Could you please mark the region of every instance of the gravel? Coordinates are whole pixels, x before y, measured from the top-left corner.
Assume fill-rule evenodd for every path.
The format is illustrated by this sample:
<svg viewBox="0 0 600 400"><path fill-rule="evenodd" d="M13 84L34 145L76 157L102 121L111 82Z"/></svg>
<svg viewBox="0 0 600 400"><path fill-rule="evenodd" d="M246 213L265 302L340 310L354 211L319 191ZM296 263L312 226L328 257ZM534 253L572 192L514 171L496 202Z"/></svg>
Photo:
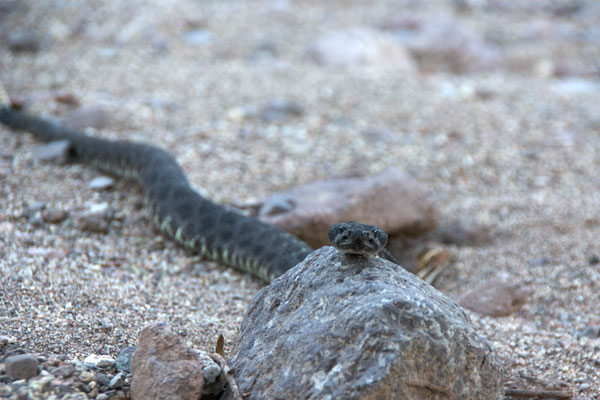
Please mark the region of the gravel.
<svg viewBox="0 0 600 400"><path fill-rule="evenodd" d="M570 389L579 400L600 397L600 339L577 333L598 322L600 264L589 262L600 253L600 178L599 55L597 23L600 6L594 1L581 1L581 11L558 8L554 2L449 2L438 0L427 2L296 2L264 0L249 2L145 1L29 2L26 8L15 1L0 10L4 37L31 29L42 44L35 53L0 48L0 72L10 94L38 114L65 117L74 106L53 99L69 92L84 105L98 107L110 118L109 129L86 131L103 137L145 141L161 146L176 156L193 184L217 202L239 204L251 202L280 189L358 171L372 174L396 165L412 173L436 198L444 223L467 220L497 232L485 245L435 244L456 254L452 272L439 277L439 289L456 299L488 278L523 283L531 294L519 312L498 319L471 314L478 329L494 343L505 362L507 383L522 387ZM166 321L195 347L212 350L220 333L231 346L247 304L263 284L246 274L201 261L156 233L138 187L118 179L111 190L96 191L86 186L100 173L83 165L34 162L36 140L0 127L0 336L12 337L28 353L46 352L61 360L82 360L91 354L117 355L121 349L135 344L140 328L153 321ZM322 33L354 27L379 27L389 14L400 11L451 15L499 49L503 63L496 73L454 75L432 70L402 74L366 67L332 69L316 65L306 52ZM57 225L30 218L29 204L40 204L80 216L94 204L106 203L115 211L106 232L81 231L72 217ZM258 118L238 110L255 110L282 97L303 111L284 121ZM190 26L211 33L210 40L190 44ZM269 57L252 57L253 52L268 42L278 50Z"/></svg>

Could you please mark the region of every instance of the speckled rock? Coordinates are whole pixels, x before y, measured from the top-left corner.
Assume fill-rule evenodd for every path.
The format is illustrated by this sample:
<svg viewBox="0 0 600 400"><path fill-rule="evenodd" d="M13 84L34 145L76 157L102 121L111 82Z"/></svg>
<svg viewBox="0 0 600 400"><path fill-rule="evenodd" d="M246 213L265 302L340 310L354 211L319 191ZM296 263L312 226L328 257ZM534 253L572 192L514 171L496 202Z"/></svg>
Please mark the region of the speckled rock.
<svg viewBox="0 0 600 400"><path fill-rule="evenodd" d="M334 67L371 66L380 68L393 69L407 73L413 73L416 69L413 59L401 44L393 38L390 34L371 29L359 27L345 30L329 32L320 37L309 49L310 56L318 63L325 66Z"/></svg>
<svg viewBox="0 0 600 400"><path fill-rule="evenodd" d="M70 141L66 140L59 140L48 143L37 145L34 149L32 153L32 158L36 161L50 162L54 162L60 164L66 163L69 158Z"/></svg>
<svg viewBox="0 0 600 400"><path fill-rule="evenodd" d="M31 355L27 354L21 354L8 357L5 361L5 366L6 372L13 380L28 379L33 377L38 374L38 363L35 357Z"/></svg>
<svg viewBox="0 0 600 400"><path fill-rule="evenodd" d="M407 400L448 399L494 400L503 398L502 371L499 359L490 343L476 332L464 311L450 299L418 278L395 265L382 259L343 255L331 247L324 247L309 255L306 260L277 279L258 293L250 305L244 318L238 340L233 349L230 362L241 393L248 393L249 399L284 398L403 399Z"/></svg>
<svg viewBox="0 0 600 400"><path fill-rule="evenodd" d="M459 302L462 306L483 315L495 317L507 316L521 308L526 301L528 293L519 282L505 282L492 279L482 283L477 287L463 295Z"/></svg>
<svg viewBox="0 0 600 400"><path fill-rule="evenodd" d="M208 356L204 356L186 346L183 339L171 332L164 323L152 323L141 330L138 347L131 358L131 369L133 376L131 384L131 397L135 399L184 399L196 400L206 393L219 392L223 386L222 382L219 378L210 385L204 375L204 370L208 368L211 377L216 363L207 364Z"/></svg>
<svg viewBox="0 0 600 400"><path fill-rule="evenodd" d="M328 244L327 231L331 225L345 221L359 221L366 224L379 226L389 234L404 233L413 235L424 232L434 227L437 223L438 213L433 201L412 177L398 168L389 168L375 175L363 177L331 179L312 183L277 193L264 201L258 218L263 222L277 226L297 236L314 248ZM281 208L279 204L287 204L289 209Z"/></svg>

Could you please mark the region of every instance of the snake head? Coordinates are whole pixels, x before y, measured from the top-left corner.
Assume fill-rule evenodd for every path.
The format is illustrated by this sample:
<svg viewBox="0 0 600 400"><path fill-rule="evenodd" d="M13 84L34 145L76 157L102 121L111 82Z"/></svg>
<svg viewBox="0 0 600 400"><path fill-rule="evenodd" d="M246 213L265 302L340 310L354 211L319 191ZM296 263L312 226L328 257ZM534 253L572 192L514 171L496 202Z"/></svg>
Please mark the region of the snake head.
<svg viewBox="0 0 600 400"><path fill-rule="evenodd" d="M332 245L339 251L343 253L359 255L365 256L376 255L385 248L388 240L388 236L381 228L356 222L350 221L333 225L329 228L328 237Z"/></svg>

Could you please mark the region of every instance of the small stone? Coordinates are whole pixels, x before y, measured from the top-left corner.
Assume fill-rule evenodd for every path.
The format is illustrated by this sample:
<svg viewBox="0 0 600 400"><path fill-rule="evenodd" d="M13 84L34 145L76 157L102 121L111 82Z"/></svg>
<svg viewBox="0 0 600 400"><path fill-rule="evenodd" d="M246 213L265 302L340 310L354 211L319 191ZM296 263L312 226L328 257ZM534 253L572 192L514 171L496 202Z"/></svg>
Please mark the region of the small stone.
<svg viewBox="0 0 600 400"><path fill-rule="evenodd" d="M50 208L42 211L41 216L42 220L47 223L59 223L65 220L69 216L69 212L65 210L61 209L54 208Z"/></svg>
<svg viewBox="0 0 600 400"><path fill-rule="evenodd" d="M80 230L84 231L88 231L98 233L108 233L109 229L109 219L106 213L87 213L80 216L77 220L77 225Z"/></svg>
<svg viewBox="0 0 600 400"><path fill-rule="evenodd" d="M101 393L96 396L96 400L109 400L109 396L105 393Z"/></svg>
<svg viewBox="0 0 600 400"><path fill-rule="evenodd" d="M258 216L270 216L290 212L294 209L296 205L294 199L290 197L286 196L277 195L273 195L261 204Z"/></svg>
<svg viewBox="0 0 600 400"><path fill-rule="evenodd" d="M419 62L421 70L448 71L458 73L464 73L493 70L499 68L501 59L497 50L483 40L480 34L470 29L459 19L451 17L420 17L407 12L389 16L382 27L394 33L396 39L405 45Z"/></svg>
<svg viewBox="0 0 600 400"><path fill-rule="evenodd" d="M28 379L33 377L38 374L38 364L37 360L33 355L27 354L21 354L17 355L11 356L5 359L5 365L6 373L14 380Z"/></svg>
<svg viewBox="0 0 600 400"><path fill-rule="evenodd" d="M261 119L266 122L282 123L288 121L289 119L301 116L304 112L303 106L294 100L282 98L276 98L263 105L260 111Z"/></svg>
<svg viewBox="0 0 600 400"><path fill-rule="evenodd" d="M550 264L552 260L549 257L545 256L540 256L532 259L528 261L528 265L533 267L540 266L544 266Z"/></svg>
<svg viewBox="0 0 600 400"><path fill-rule="evenodd" d="M17 343L16 342L16 338L12 336L2 335L0 335L0 347L7 346L5 345Z"/></svg>
<svg viewBox="0 0 600 400"><path fill-rule="evenodd" d="M198 29L187 32L184 36L185 42L191 45L206 45L211 44L214 40L215 35L211 32L206 30L201 29Z"/></svg>
<svg viewBox="0 0 600 400"><path fill-rule="evenodd" d="M490 239L489 227L476 224L465 224L459 221L455 221L438 229L438 234L442 243L447 244L454 244L460 246L476 246L488 242Z"/></svg>
<svg viewBox="0 0 600 400"><path fill-rule="evenodd" d="M115 360L111 357L106 355L97 355L93 354L88 356L83 360L83 364L91 368L108 368L114 365Z"/></svg>
<svg viewBox="0 0 600 400"><path fill-rule="evenodd" d="M73 130L82 130L89 127L97 129L101 129L105 127L109 124L109 115L99 106L95 106L84 106L72 111L64 117L63 121L64 125Z"/></svg>
<svg viewBox="0 0 600 400"><path fill-rule="evenodd" d="M319 64L332 67L371 66L389 69L395 69L407 73L413 73L416 69L413 59L403 46L388 33L382 32L367 28L355 28L346 30L330 32L319 38L312 46L309 51L310 56Z"/></svg>
<svg viewBox="0 0 600 400"><path fill-rule="evenodd" d="M32 152L32 159L36 161L49 162L54 162L60 164L64 164L69 160L70 144L69 140L60 140L35 146Z"/></svg>
<svg viewBox="0 0 600 400"><path fill-rule="evenodd" d="M14 33L9 36L8 41L9 48L14 52L36 52L40 50L41 46L41 37L37 32L29 30L30 31L26 31L18 32Z"/></svg>
<svg viewBox="0 0 600 400"><path fill-rule="evenodd" d="M113 178L105 176L101 176L96 178L95 178L87 185L91 189L97 190L99 191L108 189L114 186L115 182Z"/></svg>
<svg viewBox="0 0 600 400"><path fill-rule="evenodd" d="M90 382L95 381L95 374L89 371L83 371L79 376L79 380L83 382Z"/></svg>
<svg viewBox="0 0 600 400"><path fill-rule="evenodd" d="M108 385L109 389L120 389L123 385L125 382L125 375L123 372L119 372L111 379Z"/></svg>
<svg viewBox="0 0 600 400"><path fill-rule="evenodd" d="M108 386L110 380L106 374L98 372L96 375L96 380L99 385L104 386Z"/></svg>
<svg viewBox="0 0 600 400"><path fill-rule="evenodd" d="M56 368L52 370L52 374L55 376L59 376L63 378L67 378L71 376L75 371L75 367L71 364L67 364Z"/></svg>
<svg viewBox="0 0 600 400"><path fill-rule="evenodd" d="M600 324L590 324L582 331L576 333L576 336L580 337L599 338L600 336Z"/></svg>
<svg viewBox="0 0 600 400"><path fill-rule="evenodd" d="M588 263L591 265L595 265L599 263L600 263L600 259L597 255L593 254L588 257Z"/></svg>
<svg viewBox="0 0 600 400"><path fill-rule="evenodd" d="M142 328L137 348L131 359L131 369L133 377L130 390L132 398L139 399L163 398L165 392L172 398L177 398L183 400L195 400L211 389L204 379L203 369L208 365L203 362L210 359L207 354L202 358L198 356L199 352L193 351L185 345L183 339L170 331L164 323L155 323ZM224 387L221 383L219 391Z"/></svg>
<svg viewBox="0 0 600 400"><path fill-rule="evenodd" d="M56 94L54 98L57 102L77 107L80 106L80 101L77 97L77 96L70 92L61 92L63 93Z"/></svg>
<svg viewBox="0 0 600 400"><path fill-rule="evenodd" d="M118 355L115 361L115 365L117 370L121 370L130 373L131 371L130 365L131 361L131 355L136 351L136 346L130 346L121 350Z"/></svg>
<svg viewBox="0 0 600 400"><path fill-rule="evenodd" d="M483 315L495 317L507 316L520 309L527 299L527 294L520 284L507 282L498 282L493 280L489 280L462 296L459 303L462 306Z"/></svg>

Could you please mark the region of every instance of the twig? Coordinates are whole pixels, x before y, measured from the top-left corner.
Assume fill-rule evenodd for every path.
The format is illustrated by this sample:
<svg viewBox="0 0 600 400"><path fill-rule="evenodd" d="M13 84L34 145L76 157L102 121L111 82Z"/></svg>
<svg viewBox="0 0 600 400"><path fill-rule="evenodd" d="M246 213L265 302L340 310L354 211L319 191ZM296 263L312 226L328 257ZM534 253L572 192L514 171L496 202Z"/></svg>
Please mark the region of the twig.
<svg viewBox="0 0 600 400"><path fill-rule="evenodd" d="M219 353L213 353L209 355L222 369L227 383L231 389L233 400L243 400L242 395L241 395L235 379L227 362Z"/></svg>
<svg viewBox="0 0 600 400"><path fill-rule="evenodd" d="M550 398L567 399L571 399L572 395L570 391L548 390L526 389L519 389L505 388L504 394L507 396L521 398Z"/></svg>

